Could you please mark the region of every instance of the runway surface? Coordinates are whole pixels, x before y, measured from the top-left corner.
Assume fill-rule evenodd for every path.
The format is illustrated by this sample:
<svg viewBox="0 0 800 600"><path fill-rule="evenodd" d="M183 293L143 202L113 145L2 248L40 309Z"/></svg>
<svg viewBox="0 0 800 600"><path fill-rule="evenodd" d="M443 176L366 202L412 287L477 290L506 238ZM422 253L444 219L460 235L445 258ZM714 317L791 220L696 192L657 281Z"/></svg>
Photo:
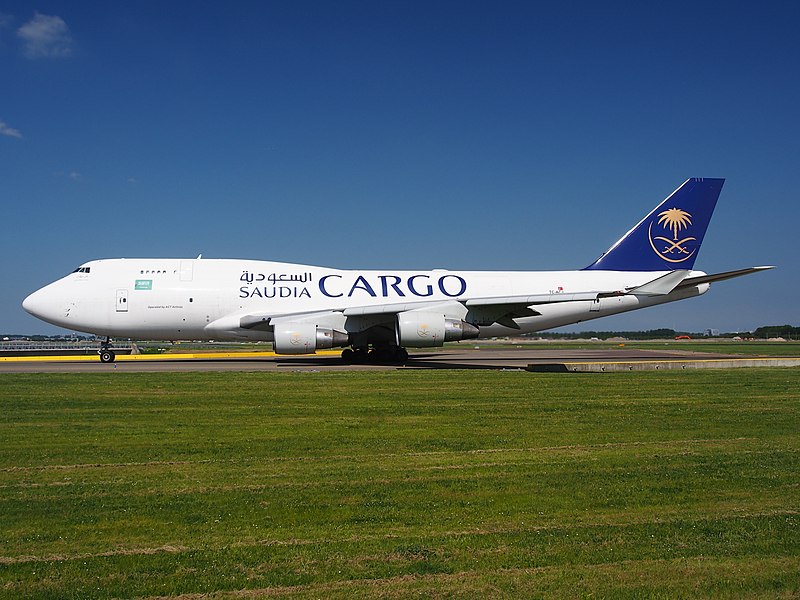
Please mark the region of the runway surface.
<svg viewBox="0 0 800 600"><path fill-rule="evenodd" d="M590 363L640 361L650 362L721 359L740 360L752 357L702 352L618 348L593 350L581 349L551 349L538 347L506 348L488 348L479 349L469 348L448 348L434 352L412 352L407 365L348 365L343 363L338 352L306 356L277 356L270 352L260 353L230 353L175 355L147 355L136 357L122 357L114 364L104 364L94 357L39 357L34 360L21 359L0 361L0 373L90 373L116 371L133 372L260 371L323 371L425 369L526 369L529 365L559 363Z"/></svg>

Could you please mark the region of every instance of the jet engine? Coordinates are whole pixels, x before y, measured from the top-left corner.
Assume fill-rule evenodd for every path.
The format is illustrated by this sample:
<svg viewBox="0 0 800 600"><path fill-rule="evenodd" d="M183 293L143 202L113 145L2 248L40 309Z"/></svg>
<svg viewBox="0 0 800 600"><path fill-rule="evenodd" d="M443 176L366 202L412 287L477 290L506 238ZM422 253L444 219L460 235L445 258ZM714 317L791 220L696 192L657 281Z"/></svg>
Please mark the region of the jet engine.
<svg viewBox="0 0 800 600"><path fill-rule="evenodd" d="M274 328L274 351L278 354L308 354L313 353L318 349L325 349L340 346L346 346L349 342L348 334L334 329L318 327L315 323L275 323Z"/></svg>
<svg viewBox="0 0 800 600"><path fill-rule="evenodd" d="M397 342L400 347L432 347L441 346L447 341L454 341L477 338L479 334L478 328L462 320L447 318L439 313L408 311L397 314Z"/></svg>

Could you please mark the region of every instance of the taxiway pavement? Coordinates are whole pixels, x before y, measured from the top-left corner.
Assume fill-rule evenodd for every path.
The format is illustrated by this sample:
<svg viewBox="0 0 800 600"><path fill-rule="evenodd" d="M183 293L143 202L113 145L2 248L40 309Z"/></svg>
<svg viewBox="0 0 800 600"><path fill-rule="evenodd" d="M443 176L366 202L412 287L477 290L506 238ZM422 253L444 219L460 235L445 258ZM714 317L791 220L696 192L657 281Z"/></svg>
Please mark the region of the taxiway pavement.
<svg viewBox="0 0 800 600"><path fill-rule="evenodd" d="M272 353L216 353L184 355L146 355L137 360L122 360L109 364L100 363L98 358L54 357L39 357L35 360L0 361L0 373L48 373L151 372L246 371L322 371L422 369L526 369L531 365L570 363L601 363L678 361L719 359L740 360L753 358L705 352L619 348L607 349L551 349L538 347L506 348L466 348L448 348L433 352L413 352L407 365L348 365L343 363L337 352L308 356L277 356Z"/></svg>

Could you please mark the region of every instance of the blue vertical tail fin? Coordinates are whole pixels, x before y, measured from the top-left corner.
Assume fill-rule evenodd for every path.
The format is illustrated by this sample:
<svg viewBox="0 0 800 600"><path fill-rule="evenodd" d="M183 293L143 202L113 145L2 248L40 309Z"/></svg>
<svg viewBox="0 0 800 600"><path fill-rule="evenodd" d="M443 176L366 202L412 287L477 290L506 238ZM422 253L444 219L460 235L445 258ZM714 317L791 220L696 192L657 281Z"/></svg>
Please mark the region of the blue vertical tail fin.
<svg viewBox="0 0 800 600"><path fill-rule="evenodd" d="M660 271L680 269L692 269L725 179L711 178L691 178L685 182L585 270L646 271Z"/></svg>

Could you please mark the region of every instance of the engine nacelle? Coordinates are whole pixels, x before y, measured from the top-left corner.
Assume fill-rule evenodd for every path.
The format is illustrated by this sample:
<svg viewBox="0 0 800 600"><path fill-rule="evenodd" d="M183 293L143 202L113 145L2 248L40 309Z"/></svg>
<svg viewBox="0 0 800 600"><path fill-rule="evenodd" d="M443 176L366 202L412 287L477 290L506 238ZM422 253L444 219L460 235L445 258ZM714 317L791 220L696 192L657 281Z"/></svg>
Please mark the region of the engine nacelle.
<svg viewBox="0 0 800 600"><path fill-rule="evenodd" d="M439 313L408 311L397 314L397 342L400 347L432 347L441 346L447 341L454 341L477 338L479 334L478 328L460 319L450 319Z"/></svg>
<svg viewBox="0 0 800 600"><path fill-rule="evenodd" d="M318 349L324 349L339 346L344 346L348 344L349 338L348 334L334 329L318 327L315 323L279 323L274 325L274 351L278 354L312 354Z"/></svg>

